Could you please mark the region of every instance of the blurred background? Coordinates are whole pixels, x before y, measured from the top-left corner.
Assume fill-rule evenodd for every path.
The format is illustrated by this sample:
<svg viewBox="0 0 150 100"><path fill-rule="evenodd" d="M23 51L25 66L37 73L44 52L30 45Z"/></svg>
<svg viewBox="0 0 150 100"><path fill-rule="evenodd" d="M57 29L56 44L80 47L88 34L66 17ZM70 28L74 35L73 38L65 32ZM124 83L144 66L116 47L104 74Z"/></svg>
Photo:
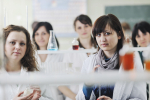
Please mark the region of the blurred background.
<svg viewBox="0 0 150 100"><path fill-rule="evenodd" d="M21 25L27 28L31 35L32 35L32 23L35 21L47 21L51 23L54 29L55 34L58 38L60 45L60 50L64 50L69 48L74 37L77 37L77 33L75 33L73 25L73 22L76 16L80 14L86 14L91 18L93 23L94 23L97 18L102 15L106 14L111 13L117 16L121 22L128 22L132 29L135 23L139 22L144 20L150 22L150 12L149 14L150 8L150 0L0 0L0 20L1 18L0 28L4 28L6 26L11 25L9 24Z"/></svg>

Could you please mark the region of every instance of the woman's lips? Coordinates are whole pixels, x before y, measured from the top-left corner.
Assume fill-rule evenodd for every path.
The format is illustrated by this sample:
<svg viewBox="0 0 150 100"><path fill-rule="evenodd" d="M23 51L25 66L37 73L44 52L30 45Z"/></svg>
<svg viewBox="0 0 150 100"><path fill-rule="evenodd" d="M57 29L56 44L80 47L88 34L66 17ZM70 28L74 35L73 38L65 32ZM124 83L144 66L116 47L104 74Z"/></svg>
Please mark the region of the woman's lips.
<svg viewBox="0 0 150 100"><path fill-rule="evenodd" d="M83 35L86 35L88 33L83 33Z"/></svg>
<svg viewBox="0 0 150 100"><path fill-rule="evenodd" d="M104 47L105 47L109 44L100 44Z"/></svg>
<svg viewBox="0 0 150 100"><path fill-rule="evenodd" d="M18 52L13 52L16 54L21 54Z"/></svg>

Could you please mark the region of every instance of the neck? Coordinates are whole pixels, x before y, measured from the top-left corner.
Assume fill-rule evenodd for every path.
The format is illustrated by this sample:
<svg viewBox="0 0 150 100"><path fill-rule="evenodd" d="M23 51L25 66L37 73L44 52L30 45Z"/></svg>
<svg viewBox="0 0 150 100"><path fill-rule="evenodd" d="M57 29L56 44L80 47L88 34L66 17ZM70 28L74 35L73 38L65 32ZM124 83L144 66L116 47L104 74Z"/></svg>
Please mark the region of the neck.
<svg viewBox="0 0 150 100"><path fill-rule="evenodd" d="M116 51L117 50L112 50L114 51L104 51L105 56L108 58L112 58Z"/></svg>
<svg viewBox="0 0 150 100"><path fill-rule="evenodd" d="M91 36L88 38L83 39L85 38L79 38L80 42L85 49L91 49L92 48L91 37Z"/></svg>
<svg viewBox="0 0 150 100"><path fill-rule="evenodd" d="M21 70L21 63L20 62L12 61L8 61L6 65L6 71L9 72L16 72Z"/></svg>
<svg viewBox="0 0 150 100"><path fill-rule="evenodd" d="M40 47L40 50L47 50L47 48L45 47Z"/></svg>

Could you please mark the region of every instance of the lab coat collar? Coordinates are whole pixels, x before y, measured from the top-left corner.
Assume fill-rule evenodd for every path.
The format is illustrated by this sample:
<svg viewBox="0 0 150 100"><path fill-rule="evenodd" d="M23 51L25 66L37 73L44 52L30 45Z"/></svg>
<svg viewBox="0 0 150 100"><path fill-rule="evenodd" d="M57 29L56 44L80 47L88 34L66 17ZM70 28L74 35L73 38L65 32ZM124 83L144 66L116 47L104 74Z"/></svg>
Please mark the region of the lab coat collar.
<svg viewBox="0 0 150 100"><path fill-rule="evenodd" d="M22 65L21 68L20 75L24 75L29 73L27 73L27 69L25 69ZM2 67L0 72L3 74L9 75L5 68L6 67ZM11 73L11 72L10 71L10 73Z"/></svg>
<svg viewBox="0 0 150 100"><path fill-rule="evenodd" d="M20 92L20 91L24 91L24 89L28 86L30 85L15 84L6 84L8 90L12 91L9 93L12 93L8 95L11 95L13 97L14 96ZM24 66L21 66L21 70L19 75L21 76L24 75L28 75L28 73L26 69L24 68L22 67ZM4 75L10 76L10 75L6 70L4 66L1 70L1 74L5 74ZM18 86L17 87L17 85L18 85Z"/></svg>

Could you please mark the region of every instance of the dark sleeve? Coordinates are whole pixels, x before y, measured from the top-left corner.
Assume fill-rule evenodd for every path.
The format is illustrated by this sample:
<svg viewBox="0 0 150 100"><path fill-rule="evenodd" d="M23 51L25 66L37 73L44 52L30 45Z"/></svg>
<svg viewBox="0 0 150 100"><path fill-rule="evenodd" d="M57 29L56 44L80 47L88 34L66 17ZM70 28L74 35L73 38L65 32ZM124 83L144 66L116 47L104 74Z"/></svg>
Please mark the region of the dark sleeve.
<svg viewBox="0 0 150 100"><path fill-rule="evenodd" d="M85 96L85 99L88 100L89 100L93 89L93 86L89 87L85 85L83 87L83 92Z"/></svg>

